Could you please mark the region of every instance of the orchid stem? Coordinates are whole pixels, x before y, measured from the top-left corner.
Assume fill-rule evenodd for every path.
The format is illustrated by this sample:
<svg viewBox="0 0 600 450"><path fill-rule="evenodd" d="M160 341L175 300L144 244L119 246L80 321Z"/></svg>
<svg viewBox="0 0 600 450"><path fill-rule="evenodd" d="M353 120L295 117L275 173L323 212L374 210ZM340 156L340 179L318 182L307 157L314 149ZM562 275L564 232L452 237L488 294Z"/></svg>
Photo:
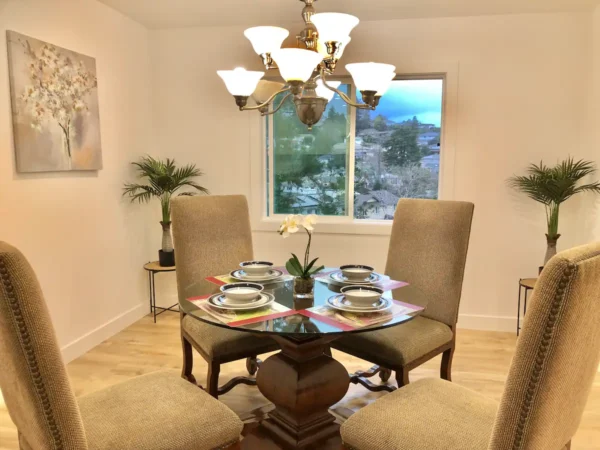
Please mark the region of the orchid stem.
<svg viewBox="0 0 600 450"><path fill-rule="evenodd" d="M305 229L309 237L308 240L308 242L305 254L304 263L305 276L307 276L306 269L308 265L308 262L310 249L312 237L312 234L308 231L310 230Z"/></svg>

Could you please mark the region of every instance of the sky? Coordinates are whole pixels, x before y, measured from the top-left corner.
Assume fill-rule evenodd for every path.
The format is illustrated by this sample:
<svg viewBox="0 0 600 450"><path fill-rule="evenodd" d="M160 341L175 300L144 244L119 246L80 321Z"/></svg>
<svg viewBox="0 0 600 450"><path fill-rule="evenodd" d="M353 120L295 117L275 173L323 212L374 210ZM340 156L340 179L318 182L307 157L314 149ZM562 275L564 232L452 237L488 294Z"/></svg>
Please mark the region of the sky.
<svg viewBox="0 0 600 450"><path fill-rule="evenodd" d="M420 122L433 124L441 127L443 82L442 80L429 79L431 80L395 80L390 88L382 98L376 110L369 112L372 119L381 114L390 120L399 123L417 116ZM348 110L347 105L336 95L329 104L328 108L334 107L340 113ZM340 87L347 93L347 84ZM360 92L357 96L360 100Z"/></svg>
<svg viewBox="0 0 600 450"><path fill-rule="evenodd" d="M395 122L401 122L405 120L412 119L414 115L423 123L431 123L437 126L441 126L442 106L442 100L443 80L395 80L387 92L382 98L379 105L375 111L371 111L371 117L374 118L380 114Z"/></svg>

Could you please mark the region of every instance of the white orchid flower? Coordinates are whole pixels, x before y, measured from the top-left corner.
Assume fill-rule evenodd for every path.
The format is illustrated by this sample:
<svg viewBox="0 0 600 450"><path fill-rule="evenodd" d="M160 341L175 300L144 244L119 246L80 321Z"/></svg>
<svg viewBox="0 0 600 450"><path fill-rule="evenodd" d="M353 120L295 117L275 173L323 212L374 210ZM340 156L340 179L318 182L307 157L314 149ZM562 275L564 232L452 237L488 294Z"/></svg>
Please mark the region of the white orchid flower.
<svg viewBox="0 0 600 450"><path fill-rule="evenodd" d="M302 222L302 226L307 230L311 232L314 230L314 226L317 222L317 217L315 214L311 214L303 218Z"/></svg>
<svg viewBox="0 0 600 450"><path fill-rule="evenodd" d="M287 219L287 229L288 233L292 234L298 232L303 219L301 215L289 215Z"/></svg>
<svg viewBox="0 0 600 450"><path fill-rule="evenodd" d="M295 233L299 231L299 227L302 221L302 216L292 215L288 215L284 220L280 227L278 231L284 238L288 237L291 234Z"/></svg>

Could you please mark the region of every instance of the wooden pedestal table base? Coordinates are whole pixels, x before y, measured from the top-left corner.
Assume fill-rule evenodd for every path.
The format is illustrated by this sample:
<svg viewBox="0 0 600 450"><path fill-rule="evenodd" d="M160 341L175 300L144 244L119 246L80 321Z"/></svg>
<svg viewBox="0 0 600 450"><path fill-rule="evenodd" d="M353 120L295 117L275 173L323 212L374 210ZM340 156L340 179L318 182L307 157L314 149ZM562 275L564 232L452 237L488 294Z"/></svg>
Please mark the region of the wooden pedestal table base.
<svg viewBox="0 0 600 450"><path fill-rule="evenodd" d="M272 436L286 448L300 449L311 448L325 448L324 444L333 437L339 436L339 425L335 423L335 417L329 413L329 408L342 399L349 389L349 375L343 365L325 353L329 344L336 336L327 337L304 335L286 336L270 336L277 341L281 347L281 352L270 357L262 364L257 375L257 385L261 393L274 404L275 408L268 413L268 418L256 429L255 436L268 434ZM245 441L251 446L252 436L248 436L242 442L243 449Z"/></svg>

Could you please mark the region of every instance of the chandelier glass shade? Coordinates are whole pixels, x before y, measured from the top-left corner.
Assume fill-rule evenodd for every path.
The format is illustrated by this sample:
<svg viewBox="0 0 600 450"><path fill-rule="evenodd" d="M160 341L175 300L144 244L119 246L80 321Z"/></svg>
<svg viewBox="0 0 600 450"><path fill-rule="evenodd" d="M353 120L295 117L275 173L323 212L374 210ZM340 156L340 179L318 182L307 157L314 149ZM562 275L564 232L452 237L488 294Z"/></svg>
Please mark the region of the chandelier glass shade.
<svg viewBox="0 0 600 450"><path fill-rule="evenodd" d="M245 30L244 34L250 41L255 52L259 55L272 52L281 48L282 44L289 35L289 31L283 28L267 26L263 26L259 27L256 27Z"/></svg>
<svg viewBox="0 0 600 450"><path fill-rule="evenodd" d="M320 120L328 102L332 100L336 92L346 104L356 108L374 110L379 103L381 97L389 88L395 76L395 66L373 62L348 64L346 67L362 97L362 103L356 102L339 89L340 81L328 81L328 77L334 74L337 64L351 40L350 33L359 23L359 19L351 15L342 13L321 13L317 14L313 5L318 0L301 0L306 4L301 13L306 27L297 35L296 48L281 48L289 33L287 29L270 26L264 26L249 28L244 33L261 59L266 71L278 69L285 83L261 80L265 73L260 71L248 71L242 68L217 72L225 83L227 89L233 96L240 110L257 110L263 115L274 114L280 109L284 102L291 98L295 106L299 119L310 128ZM279 94L284 94L277 105L273 104ZM251 96L256 105L248 106L248 100Z"/></svg>
<svg viewBox="0 0 600 450"><path fill-rule="evenodd" d="M278 67L282 78L287 82L296 81L305 82L310 79L317 65L322 61L322 57L319 53L309 50L293 48L278 49L272 53L272 57Z"/></svg>
<svg viewBox="0 0 600 450"><path fill-rule="evenodd" d="M264 76L264 72L248 71L242 68L238 68L228 71L217 71L218 75L222 78L226 85L226 87L231 94L235 96L250 96L255 90L260 80Z"/></svg>
<svg viewBox="0 0 600 450"><path fill-rule="evenodd" d="M318 78L317 82L316 93L319 97L325 98L328 102L332 100L335 93L333 90L331 90L324 85L322 80ZM329 85L334 88L339 88L342 82L338 81L329 81Z"/></svg>
<svg viewBox="0 0 600 450"><path fill-rule="evenodd" d="M340 13L320 13L312 15L311 19L312 23L316 26L319 36L319 40L322 42L328 42L335 41L339 42L349 37L350 33L359 23L359 19L352 15Z"/></svg>

